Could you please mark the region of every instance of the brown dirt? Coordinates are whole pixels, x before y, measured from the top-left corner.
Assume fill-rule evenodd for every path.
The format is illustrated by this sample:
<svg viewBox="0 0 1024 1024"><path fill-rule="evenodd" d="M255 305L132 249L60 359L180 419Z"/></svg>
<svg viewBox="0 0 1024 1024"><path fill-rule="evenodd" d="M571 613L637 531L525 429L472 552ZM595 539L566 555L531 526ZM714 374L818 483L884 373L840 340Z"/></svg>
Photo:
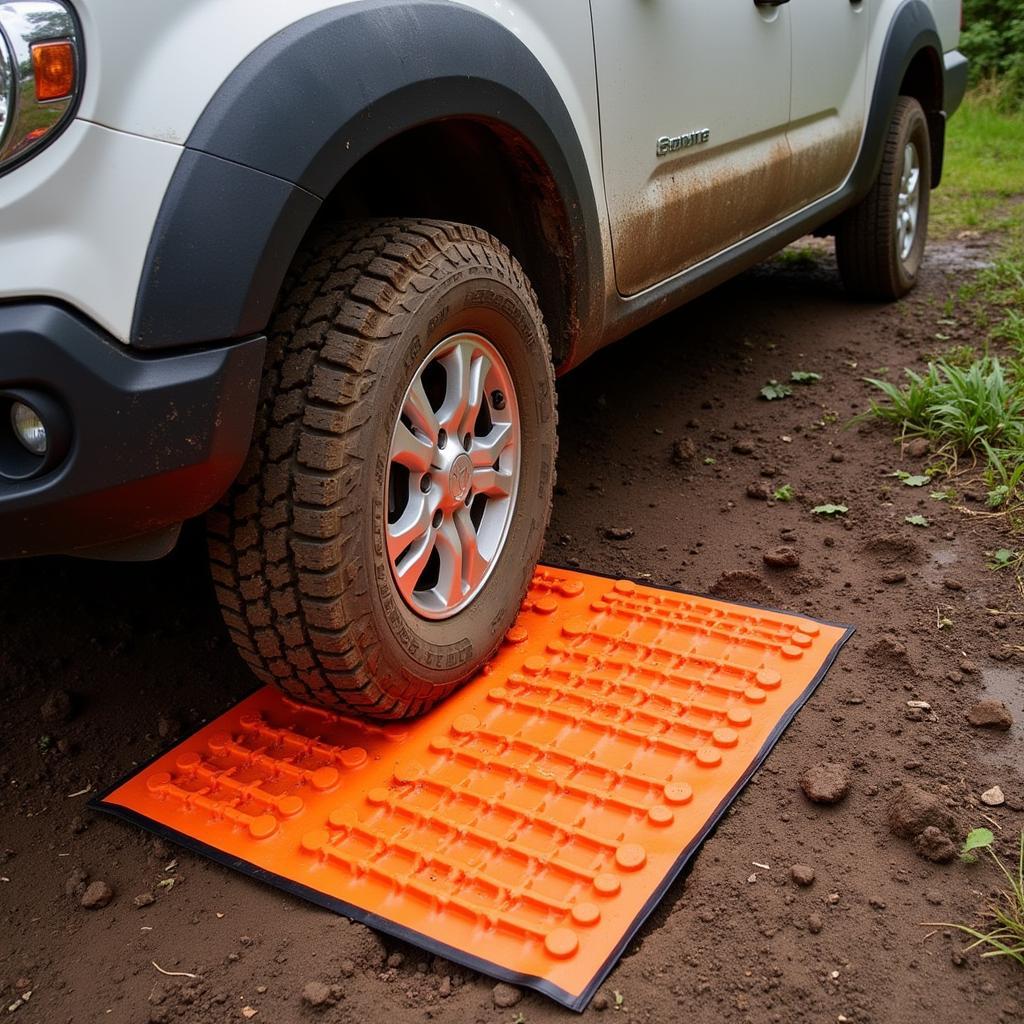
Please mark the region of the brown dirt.
<svg viewBox="0 0 1024 1024"><path fill-rule="evenodd" d="M858 632L762 768L641 931L586 1014L614 1016L616 1023L755 1021L959 1022L1024 1019L1024 971L960 953L964 941L924 920L976 921L980 903L997 881L989 865L931 864L889 828L888 808L907 782L938 798L940 825L998 824L1004 849L1024 824L1024 698L1021 618L985 610L1022 611L1009 575L985 569L985 551L1006 544L996 523L959 512L885 476L897 467L920 471L879 424L842 427L866 402L865 374L919 363L941 330L955 343L973 340L969 327L938 326L942 297L968 273L951 248L935 248L922 288L906 302L888 307L854 304L842 295L829 260L810 268L771 262L601 354L562 382L560 479L547 552L549 561L803 611L857 625ZM227 644L211 593L198 534L192 533L169 560L153 565L113 565L47 558L0 567L0 681L5 721L0 756L0 1011L13 1021L78 1022L365 1021L542 1022L573 1017L532 992L518 1000L489 981L85 809L85 787L103 787L242 696L253 684ZM825 761L850 771L850 793L836 806L812 805L799 790L802 772ZM974 729L965 714L981 698L1004 699L1017 721L1009 732ZM756 398L768 378L786 379L791 369L816 370L824 379L774 403ZM747 497L747 487L762 480L794 486L791 503ZM798 567L771 568L762 556L784 545L798 553ZM810 507L830 500L851 508L841 521L814 518ZM112 887L111 902L84 908L82 897L97 880ZM986 809L979 794L998 783L1006 804ZM789 873L795 863L814 870L811 885L797 885ZM932 521L926 530L907 525L903 516L921 511ZM937 630L937 608L953 625Z"/></svg>

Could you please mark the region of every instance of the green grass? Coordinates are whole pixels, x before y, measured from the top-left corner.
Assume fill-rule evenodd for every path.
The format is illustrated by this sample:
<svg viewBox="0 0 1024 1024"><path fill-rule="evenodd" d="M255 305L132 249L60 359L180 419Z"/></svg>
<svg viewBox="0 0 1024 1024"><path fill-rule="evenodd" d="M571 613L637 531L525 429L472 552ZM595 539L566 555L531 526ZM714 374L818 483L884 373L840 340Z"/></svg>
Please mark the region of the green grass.
<svg viewBox="0 0 1024 1024"><path fill-rule="evenodd" d="M969 864L977 860L977 851L983 851L994 863L1006 880L1008 888L1000 890L998 897L986 910L985 916L991 924L984 930L957 923L939 922L933 923L945 927L953 927L966 934L974 940L967 948L971 950L979 947L983 948L982 957L1008 957L1024 968L1024 832L1021 833L1017 863L1005 863L995 851L993 834L988 828L978 828L969 833L960 857Z"/></svg>
<svg viewBox="0 0 1024 1024"><path fill-rule="evenodd" d="M1014 221L1019 225L1024 217L1024 211L1019 204L1024 191L1024 112L1001 102L998 90L985 85L969 94L948 125L942 183L933 195L930 216L930 232L936 237L954 235L965 229L986 231L1007 227Z"/></svg>
<svg viewBox="0 0 1024 1024"><path fill-rule="evenodd" d="M941 236L972 230L996 233L994 262L955 290L944 304L937 339L946 338L947 324L971 321L980 340L975 344L952 347L945 354L930 356L925 373L907 369L901 384L870 377L867 381L883 393L883 399L872 401L867 415L892 422L902 436L926 436L948 475L973 474L986 487L989 510L1006 513L1011 529L1024 529L1024 110L1002 103L997 90L988 86L969 95L949 126L943 183L933 196L932 221Z"/></svg>

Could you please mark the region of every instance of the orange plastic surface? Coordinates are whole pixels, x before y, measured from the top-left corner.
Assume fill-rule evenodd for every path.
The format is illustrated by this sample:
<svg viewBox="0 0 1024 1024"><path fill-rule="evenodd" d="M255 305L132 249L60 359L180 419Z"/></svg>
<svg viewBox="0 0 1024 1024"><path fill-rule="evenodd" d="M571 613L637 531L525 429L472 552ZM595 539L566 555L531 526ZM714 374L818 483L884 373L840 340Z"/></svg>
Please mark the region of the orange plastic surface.
<svg viewBox="0 0 1024 1024"><path fill-rule="evenodd" d="M275 874L281 886L303 886L302 894L478 969L539 989L575 1010L582 1008L667 884L760 761L830 663L848 631L819 621L562 570L541 568L499 654L468 686L417 722L389 724L361 721L293 703L269 688L262 689L111 791L100 803L242 867L234 859Z"/></svg>

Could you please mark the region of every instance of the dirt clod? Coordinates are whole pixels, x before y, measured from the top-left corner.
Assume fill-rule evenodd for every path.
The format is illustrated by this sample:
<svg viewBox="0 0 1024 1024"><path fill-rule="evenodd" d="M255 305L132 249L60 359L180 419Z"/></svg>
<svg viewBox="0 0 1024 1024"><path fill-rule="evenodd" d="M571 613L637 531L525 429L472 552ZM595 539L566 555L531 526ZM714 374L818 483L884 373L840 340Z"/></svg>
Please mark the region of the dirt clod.
<svg viewBox="0 0 1024 1024"><path fill-rule="evenodd" d="M762 501L767 501L771 496L771 491L769 485L764 481L759 481L748 484L746 491L746 496L752 499Z"/></svg>
<svg viewBox="0 0 1024 1024"><path fill-rule="evenodd" d="M744 438L735 442L732 447L732 451L737 454L747 456L753 454L756 447L754 441L750 439Z"/></svg>
<svg viewBox="0 0 1024 1024"><path fill-rule="evenodd" d="M672 463L678 466L686 466L693 461L696 456L697 452L696 446L692 440L688 438L683 438L674 441L672 445L671 458Z"/></svg>
<svg viewBox="0 0 1024 1024"><path fill-rule="evenodd" d="M80 897L85 891L88 880L88 875L81 866L74 867L65 881L65 891L66 895Z"/></svg>
<svg viewBox="0 0 1024 1024"><path fill-rule="evenodd" d="M114 893L110 885L103 881L97 879L88 885L81 897L81 906L87 909L100 909L105 907L113 900Z"/></svg>
<svg viewBox="0 0 1024 1024"><path fill-rule="evenodd" d="M610 527L605 529L604 533L605 539L616 541L622 541L630 539L635 535L634 529L630 527L620 526Z"/></svg>
<svg viewBox="0 0 1024 1024"><path fill-rule="evenodd" d="M1005 731L1011 728L1014 720L1012 713L1004 702L993 699L985 699L974 704L967 713L966 717L969 724L975 727Z"/></svg>
<svg viewBox="0 0 1024 1024"><path fill-rule="evenodd" d="M74 711L73 698L69 691L62 689L55 689L49 693L40 708L40 716L44 722L51 724L64 724L71 720Z"/></svg>
<svg viewBox="0 0 1024 1024"><path fill-rule="evenodd" d="M519 988L503 982L498 982L492 990L492 997L495 1007L505 1009L510 1008L518 1004L523 997L523 993Z"/></svg>
<svg viewBox="0 0 1024 1024"><path fill-rule="evenodd" d="M774 601L775 594L770 585L760 576L752 572L739 570L724 572L712 586L709 592L711 596L724 599L769 604Z"/></svg>
<svg viewBox="0 0 1024 1024"><path fill-rule="evenodd" d="M823 918L818 912L813 912L807 916L807 924L809 931L813 934L819 934L823 928Z"/></svg>
<svg viewBox="0 0 1024 1024"><path fill-rule="evenodd" d="M149 892L145 892L138 895L133 898L133 903L136 908L143 908L155 903L155 897L153 893Z"/></svg>
<svg viewBox="0 0 1024 1024"><path fill-rule="evenodd" d="M304 1005L316 1009L320 1009L332 1005L335 1001L332 992L331 986L320 980L309 980L303 988L301 998Z"/></svg>
<svg viewBox="0 0 1024 1024"><path fill-rule="evenodd" d="M846 766L831 762L825 762L805 770L800 779L800 785L806 797L814 803L835 804L846 796L850 787L850 774Z"/></svg>
<svg viewBox="0 0 1024 1024"><path fill-rule="evenodd" d="M956 857L956 847L952 840L943 832L934 826L927 826L914 840L914 849L919 855L928 860L937 863L948 863Z"/></svg>
<svg viewBox="0 0 1024 1024"><path fill-rule="evenodd" d="M603 993L598 993L591 1002L590 1007L592 1009L599 1012L603 1012L609 1008L610 1002L607 996Z"/></svg>
<svg viewBox="0 0 1024 1024"><path fill-rule="evenodd" d="M904 450L907 455L913 458L922 458L928 455L930 451L930 445L927 439L923 438L915 438L906 444Z"/></svg>
<svg viewBox="0 0 1024 1024"><path fill-rule="evenodd" d="M798 863L791 866L790 873L792 880L798 885L804 887L812 885L815 879L815 872L813 868L807 865Z"/></svg>
<svg viewBox="0 0 1024 1024"><path fill-rule="evenodd" d="M952 833L955 829L955 822L952 815L939 798L927 792L916 784L909 783L901 786L892 797L887 810L887 817L891 830L902 838L913 839L930 826L946 833Z"/></svg>
<svg viewBox="0 0 1024 1024"><path fill-rule="evenodd" d="M798 552L792 547L788 546L781 546L763 553L763 560L765 564L773 568L794 568L800 566L800 560Z"/></svg>

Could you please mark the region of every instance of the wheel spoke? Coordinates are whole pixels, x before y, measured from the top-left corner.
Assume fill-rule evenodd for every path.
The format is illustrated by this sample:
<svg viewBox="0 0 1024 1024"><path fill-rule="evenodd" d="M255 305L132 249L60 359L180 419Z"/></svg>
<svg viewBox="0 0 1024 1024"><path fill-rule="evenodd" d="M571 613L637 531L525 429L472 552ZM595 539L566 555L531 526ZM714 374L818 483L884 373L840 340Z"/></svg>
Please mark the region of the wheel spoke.
<svg viewBox="0 0 1024 1024"><path fill-rule="evenodd" d="M400 419L396 426L389 455L390 460L404 466L412 471L422 473L426 472L430 469L435 450L433 444L421 438L406 426Z"/></svg>
<svg viewBox="0 0 1024 1024"><path fill-rule="evenodd" d="M509 470L495 469L491 467L476 468L473 473L473 489L475 493L501 498L508 497L511 492L513 473Z"/></svg>
<svg viewBox="0 0 1024 1024"><path fill-rule="evenodd" d="M491 362L485 354L479 352L472 361L470 371L466 407L460 426L460 433L473 433L484 400L486 380L491 368Z"/></svg>
<svg viewBox="0 0 1024 1024"><path fill-rule="evenodd" d="M412 600L416 585L435 547L436 533L432 530L428 530L400 561L394 563L396 581L400 590L408 600Z"/></svg>
<svg viewBox="0 0 1024 1024"><path fill-rule="evenodd" d="M444 607L451 607L461 601L463 592L463 546L462 539L453 519L446 517L435 534L436 545L440 561L437 584L434 588Z"/></svg>
<svg viewBox="0 0 1024 1024"><path fill-rule="evenodd" d="M470 399L473 348L468 343L458 344L440 361L445 370L447 378L445 397L437 416L440 426L453 436L458 437Z"/></svg>
<svg viewBox="0 0 1024 1024"><path fill-rule="evenodd" d="M396 560L412 544L429 531L434 502L429 500L430 496L416 491L410 498L409 502L403 513L395 523L387 525L386 531L388 552L391 559Z"/></svg>
<svg viewBox="0 0 1024 1024"><path fill-rule="evenodd" d="M403 407L403 411L424 436L434 442L437 438L440 429L437 416L434 412L425 391L421 377L417 376L410 388Z"/></svg>
<svg viewBox="0 0 1024 1024"><path fill-rule="evenodd" d="M493 424L490 432L486 436L474 438L472 446L469 453L474 466L480 468L489 467L493 465L508 445L512 443L512 425L506 421Z"/></svg>
<svg viewBox="0 0 1024 1024"><path fill-rule="evenodd" d="M462 579L469 588L476 586L484 577L490 564L480 551L478 536L468 508L463 508L455 513L455 521L462 547Z"/></svg>

